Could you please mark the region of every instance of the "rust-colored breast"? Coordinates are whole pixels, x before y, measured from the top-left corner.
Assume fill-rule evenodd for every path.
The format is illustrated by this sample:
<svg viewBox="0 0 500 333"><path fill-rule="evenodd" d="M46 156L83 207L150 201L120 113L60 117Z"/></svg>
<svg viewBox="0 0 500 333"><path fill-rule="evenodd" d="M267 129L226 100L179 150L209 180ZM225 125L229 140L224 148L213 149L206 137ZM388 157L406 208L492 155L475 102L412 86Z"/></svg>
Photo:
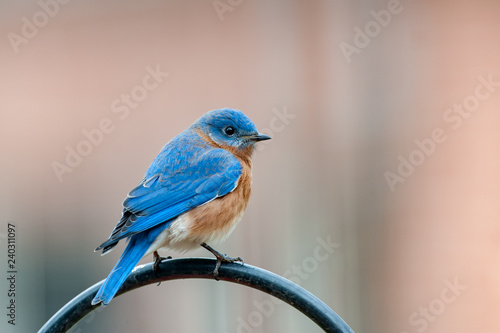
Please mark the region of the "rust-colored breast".
<svg viewBox="0 0 500 333"><path fill-rule="evenodd" d="M204 205L194 208L187 213L187 221L189 221L188 232L188 236L191 241L199 243L223 240L229 235L236 225L241 219L250 197L252 177L251 172L252 165L251 160L251 156L253 152L253 145L240 149L226 145L221 145L215 142L200 130L197 133L203 140L215 148L219 148L224 149L230 152L238 159L242 166L242 173L238 181L237 187L231 192Z"/></svg>
<svg viewBox="0 0 500 333"><path fill-rule="evenodd" d="M206 242L222 240L228 236L241 218L250 198L251 190L251 165L242 162L243 170L235 190L222 197L216 199L204 205L195 208L188 212L188 216L190 221L189 232L189 236L193 241L202 242Z"/></svg>

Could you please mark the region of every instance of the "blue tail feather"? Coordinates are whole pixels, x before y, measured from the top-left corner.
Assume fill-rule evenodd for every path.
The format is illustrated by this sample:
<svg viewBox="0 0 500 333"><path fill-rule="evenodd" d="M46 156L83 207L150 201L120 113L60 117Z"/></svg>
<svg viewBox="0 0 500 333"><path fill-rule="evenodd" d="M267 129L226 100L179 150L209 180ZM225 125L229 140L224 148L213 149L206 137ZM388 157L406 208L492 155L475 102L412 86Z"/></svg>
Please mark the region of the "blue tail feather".
<svg viewBox="0 0 500 333"><path fill-rule="evenodd" d="M146 252L151 244L148 235L141 234L137 234L132 236L124 252L103 284L92 301L92 306L101 302L103 306L107 305L115 295L130 273Z"/></svg>

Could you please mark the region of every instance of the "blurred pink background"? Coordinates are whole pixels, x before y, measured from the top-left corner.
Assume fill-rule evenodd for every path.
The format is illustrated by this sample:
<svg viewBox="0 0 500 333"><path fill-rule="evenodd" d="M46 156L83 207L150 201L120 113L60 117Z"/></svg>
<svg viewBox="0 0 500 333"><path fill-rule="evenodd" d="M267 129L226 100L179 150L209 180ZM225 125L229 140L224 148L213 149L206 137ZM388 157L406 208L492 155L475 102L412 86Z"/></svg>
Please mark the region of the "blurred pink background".
<svg viewBox="0 0 500 333"><path fill-rule="evenodd" d="M243 220L225 243L213 245L222 252L243 257L246 262L297 280L342 316L356 332L405 333L470 332L499 333L500 281L500 42L500 1L271 1L74 1L64 4L50 0L0 3L0 67L0 247L2 271L6 273L7 223L17 226L17 320L15 328L2 315L1 332L34 332L72 297L107 276L125 245L103 257L92 250L107 238L120 216L122 199L138 182L163 145L208 110L224 107L240 108L265 132L274 138L255 154L253 195ZM281 304L265 315L256 306L270 297L244 287L210 281L186 280L145 287L112 300L109 306L80 322L72 332L319 332L317 325L289 306ZM334 251L323 261L314 260L314 251L323 240L335 243ZM109 130L89 146L84 132L97 129L104 120ZM160 72L155 88L144 90L144 77L152 71ZM69 148L86 153L70 167L65 160ZM0 279L0 307L8 306L6 278ZM163 253L174 256L211 256L202 249L187 254ZM63 174L54 171L55 162L67 166ZM132 94L133 103L128 106L121 98ZM437 129L441 142L432 138Z"/></svg>

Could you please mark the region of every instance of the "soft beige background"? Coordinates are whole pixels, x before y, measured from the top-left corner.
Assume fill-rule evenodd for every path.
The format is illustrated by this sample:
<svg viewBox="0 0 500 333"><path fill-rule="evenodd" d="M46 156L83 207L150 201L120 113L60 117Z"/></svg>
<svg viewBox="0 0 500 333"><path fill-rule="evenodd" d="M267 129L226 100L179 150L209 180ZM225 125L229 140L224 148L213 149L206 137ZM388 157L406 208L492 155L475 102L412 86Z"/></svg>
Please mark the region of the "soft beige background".
<svg viewBox="0 0 500 333"><path fill-rule="evenodd" d="M42 10L38 1L0 2L0 254L1 272L6 272L6 228L9 221L17 226L17 326L7 325L6 273L0 275L1 332L34 332L67 301L108 274L124 246L102 258L92 250L106 239L120 216L123 197L138 182L161 147L206 111L227 106L241 109L273 138L254 157L254 193L244 218L229 240L215 247L226 253L244 257L247 263L281 274L312 261L319 238L330 239L338 246L328 258L302 271L301 285L318 296L342 316L356 332L385 333L500 332L500 280L500 89L498 85L455 130L443 117L447 110L473 96L480 76L500 82L500 1L400 1L399 12L347 61L339 45L354 44L356 28L375 23L371 12L386 9L393 1L252 1L222 0L230 9L219 16L212 1L72 1L63 5L16 50L8 39L14 33L22 36L22 27ZM243 287L210 281L187 280L147 287L117 298L109 306L80 322L73 332L248 332L239 326L243 320L254 324L250 332L319 332L318 327L288 305L277 305L271 313L259 315L254 304L270 297ZM81 131L94 129L107 117L115 127L59 182L52 168L53 161L64 163L67 146L74 148L85 138ZM404 181L391 190L383 174L398 172L399 157L417 156L415 140L431 139L434 129L442 129L446 138ZM149 66L170 74L123 119L112 110L112 102L140 86ZM202 248L187 256L210 256Z"/></svg>

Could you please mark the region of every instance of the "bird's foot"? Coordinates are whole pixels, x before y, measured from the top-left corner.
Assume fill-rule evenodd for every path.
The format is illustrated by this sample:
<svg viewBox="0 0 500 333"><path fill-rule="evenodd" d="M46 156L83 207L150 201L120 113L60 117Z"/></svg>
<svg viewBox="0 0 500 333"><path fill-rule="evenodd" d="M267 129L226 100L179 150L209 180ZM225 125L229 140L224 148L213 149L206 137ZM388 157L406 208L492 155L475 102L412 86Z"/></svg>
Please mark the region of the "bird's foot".
<svg viewBox="0 0 500 333"><path fill-rule="evenodd" d="M218 253L218 255L215 255L217 259L216 266L213 272L214 277L218 282L219 269L223 261L224 262L230 262L228 263L241 262L244 266L244 262L243 258L239 257L231 257L225 254Z"/></svg>
<svg viewBox="0 0 500 333"><path fill-rule="evenodd" d="M153 266L153 270L155 274L157 273L159 266L160 262L161 263L163 259L164 260L172 259L172 257L171 256L165 257L161 257L156 250L153 254L154 259Z"/></svg>
<svg viewBox="0 0 500 333"><path fill-rule="evenodd" d="M223 254L217 251L205 243L202 243L201 246L202 246L208 250L215 256L217 260L215 270L214 268L213 274L214 278L218 281L219 269L223 261L224 262L228 262L232 263L237 262L241 262L243 266L244 264L244 260L240 257L231 257L225 254Z"/></svg>
<svg viewBox="0 0 500 333"><path fill-rule="evenodd" d="M156 274L160 263L164 260L172 259L172 257L171 256L165 257L161 257L156 250L153 254L154 259L153 266L153 270L154 274ZM158 287L161 283L161 280L157 285Z"/></svg>

